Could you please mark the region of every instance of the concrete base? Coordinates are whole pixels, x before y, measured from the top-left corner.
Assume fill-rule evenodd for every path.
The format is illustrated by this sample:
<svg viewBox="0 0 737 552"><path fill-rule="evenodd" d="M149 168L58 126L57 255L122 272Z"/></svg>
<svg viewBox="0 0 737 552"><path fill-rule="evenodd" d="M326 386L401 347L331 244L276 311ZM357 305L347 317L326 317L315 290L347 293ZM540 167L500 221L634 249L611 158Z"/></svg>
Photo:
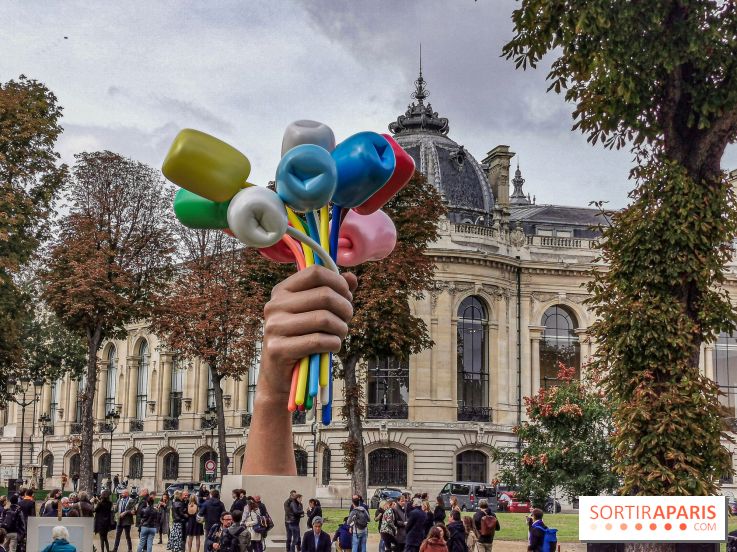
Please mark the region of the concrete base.
<svg viewBox="0 0 737 552"><path fill-rule="evenodd" d="M221 498L228 510L233 501L232 494L233 489L245 489L248 495L254 496L259 495L266 506L274 524L274 528L268 533L269 542L286 542L286 532L283 503L287 500L290 491L294 490L303 495L303 505L306 512L308 500L316 496L316 478L312 477L290 476L257 476L229 475L222 478ZM301 532L306 531L306 522L304 517L301 523Z"/></svg>
<svg viewBox="0 0 737 552"><path fill-rule="evenodd" d="M28 518L27 551L40 551L48 545L52 543L51 534L53 528L57 526L65 526L69 533L69 542L76 547L77 552L93 552L93 518L85 518L65 517L60 520L55 517L39 517L36 516Z"/></svg>

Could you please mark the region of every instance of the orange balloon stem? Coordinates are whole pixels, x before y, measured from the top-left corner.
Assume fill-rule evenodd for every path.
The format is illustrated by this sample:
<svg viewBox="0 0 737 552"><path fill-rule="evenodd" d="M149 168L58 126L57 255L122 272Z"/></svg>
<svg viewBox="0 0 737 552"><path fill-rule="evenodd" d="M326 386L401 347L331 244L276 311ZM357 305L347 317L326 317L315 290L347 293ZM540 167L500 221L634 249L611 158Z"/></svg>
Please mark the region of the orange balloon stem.
<svg viewBox="0 0 737 552"><path fill-rule="evenodd" d="M300 362L297 362L293 369L290 391L288 402L288 409L291 413L297 410L297 406L295 402L296 393L298 384L298 379Z"/></svg>
<svg viewBox="0 0 737 552"><path fill-rule="evenodd" d="M305 257L302 250L301 246L291 237L287 235L282 236L282 241L287 245L294 256L299 270L305 269Z"/></svg>

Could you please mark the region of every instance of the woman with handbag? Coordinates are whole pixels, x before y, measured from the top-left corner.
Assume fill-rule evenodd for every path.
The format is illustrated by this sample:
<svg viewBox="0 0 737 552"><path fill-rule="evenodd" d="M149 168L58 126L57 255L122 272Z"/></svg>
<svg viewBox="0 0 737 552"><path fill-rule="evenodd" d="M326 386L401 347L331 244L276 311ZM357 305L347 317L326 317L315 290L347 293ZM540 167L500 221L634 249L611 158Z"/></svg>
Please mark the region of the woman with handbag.
<svg viewBox="0 0 737 552"><path fill-rule="evenodd" d="M259 509L254 500L248 500L246 510L248 514L244 514L242 524L245 525L249 532L251 539L250 552L263 552L263 537L267 530L267 528L263 521L259 511Z"/></svg>
<svg viewBox="0 0 737 552"><path fill-rule="evenodd" d="M384 512L382 515L380 526L380 531L381 539L384 545L385 552L391 552L397 545L396 537L397 529L394 510L395 501L391 499L387 499L385 503L382 503L380 507Z"/></svg>
<svg viewBox="0 0 737 552"><path fill-rule="evenodd" d="M204 534L204 528L199 513L199 508L197 499L197 495L192 494L189 499L189 502L187 506L187 526L186 530L187 540L187 552L192 552L192 543L196 541L195 552L200 552L201 538Z"/></svg>
<svg viewBox="0 0 737 552"><path fill-rule="evenodd" d="M159 544L163 544L163 535L167 534L167 540L169 539L170 525L170 509L169 494L164 493L157 506L159 513L159 525L158 529L159 539Z"/></svg>
<svg viewBox="0 0 737 552"><path fill-rule="evenodd" d="M100 541L100 548L101 552L110 552L110 545L107 539L108 532L114 528L115 524L113 518L113 505L110 499L110 492L106 490L101 493L101 497L94 509L94 519L93 523L94 533L99 535Z"/></svg>

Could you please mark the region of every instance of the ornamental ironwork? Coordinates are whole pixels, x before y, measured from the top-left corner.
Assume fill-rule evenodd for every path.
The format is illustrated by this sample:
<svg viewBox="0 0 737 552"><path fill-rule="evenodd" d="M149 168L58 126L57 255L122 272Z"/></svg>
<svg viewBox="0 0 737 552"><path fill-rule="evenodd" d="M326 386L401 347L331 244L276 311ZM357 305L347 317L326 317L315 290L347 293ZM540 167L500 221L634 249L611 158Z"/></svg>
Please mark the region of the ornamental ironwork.
<svg viewBox="0 0 737 552"><path fill-rule="evenodd" d="M52 425L43 425L42 427L42 431L43 435L49 436L50 435L54 435L54 426ZM0 436L2 436L2 433L0 433Z"/></svg>
<svg viewBox="0 0 737 552"><path fill-rule="evenodd" d="M200 424L201 429L213 429L218 426L217 425L217 418L210 418L206 416L202 416L201 419L201 426Z"/></svg>
<svg viewBox="0 0 737 552"><path fill-rule="evenodd" d="M241 426L245 428L245 427L249 427L251 422L252 416L250 413L243 413L241 416Z"/></svg>
<svg viewBox="0 0 737 552"><path fill-rule="evenodd" d="M458 406L457 417L457 421L469 421L490 422L492 414L492 407L470 406Z"/></svg>
<svg viewBox="0 0 737 552"><path fill-rule="evenodd" d="M138 419L134 419L130 421L130 432L142 432L144 427L144 423L143 420Z"/></svg>
<svg viewBox="0 0 737 552"><path fill-rule="evenodd" d="M82 423L80 422L74 422L70 424L70 433L73 435L78 435L82 433Z"/></svg>
<svg viewBox="0 0 737 552"><path fill-rule="evenodd" d="M447 135L449 131L449 123L447 118L439 117L438 113L434 111L430 102L425 106L424 101L430 94L426 87L426 82L423 77L420 64L419 78L415 81L415 90L410 96L418 102L412 102L408 107L404 115L400 115L395 122L390 123L388 129L394 134L409 133L415 131L424 131L431 132L443 135Z"/></svg>
<svg viewBox="0 0 737 552"><path fill-rule="evenodd" d="M369 404L367 407L367 419L408 419L408 404Z"/></svg>
<svg viewBox="0 0 737 552"><path fill-rule="evenodd" d="M306 422L306 411L294 411L292 414L292 423L295 424L305 424Z"/></svg>
<svg viewBox="0 0 737 552"><path fill-rule="evenodd" d="M163 427L164 431L175 431L179 429L179 418L170 417L164 418L163 423Z"/></svg>
<svg viewBox="0 0 737 552"><path fill-rule="evenodd" d="M403 452L399 450L391 448L383 448L372 451L368 456L368 484L375 487L392 486L407 487L407 455Z"/></svg>

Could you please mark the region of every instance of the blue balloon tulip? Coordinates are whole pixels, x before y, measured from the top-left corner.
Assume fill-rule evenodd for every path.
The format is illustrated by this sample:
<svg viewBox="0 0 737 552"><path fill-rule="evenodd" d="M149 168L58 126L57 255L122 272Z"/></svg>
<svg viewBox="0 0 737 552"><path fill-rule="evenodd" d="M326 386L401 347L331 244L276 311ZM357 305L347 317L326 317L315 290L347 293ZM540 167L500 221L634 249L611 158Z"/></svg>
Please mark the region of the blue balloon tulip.
<svg viewBox="0 0 737 552"><path fill-rule="evenodd" d="M358 133L348 138L337 146L332 155L338 170L338 185L333 197L334 203L345 208L357 207L362 204L383 186L390 178L394 172L396 161L395 155L391 146L385 138L379 134L367 131Z"/></svg>
<svg viewBox="0 0 737 552"><path fill-rule="evenodd" d="M311 144L302 144L291 149L283 156L277 168L276 175L276 190L283 201L294 209L302 212L316 210L328 204L336 189L337 183L337 171L335 162L328 151L319 146Z"/></svg>

